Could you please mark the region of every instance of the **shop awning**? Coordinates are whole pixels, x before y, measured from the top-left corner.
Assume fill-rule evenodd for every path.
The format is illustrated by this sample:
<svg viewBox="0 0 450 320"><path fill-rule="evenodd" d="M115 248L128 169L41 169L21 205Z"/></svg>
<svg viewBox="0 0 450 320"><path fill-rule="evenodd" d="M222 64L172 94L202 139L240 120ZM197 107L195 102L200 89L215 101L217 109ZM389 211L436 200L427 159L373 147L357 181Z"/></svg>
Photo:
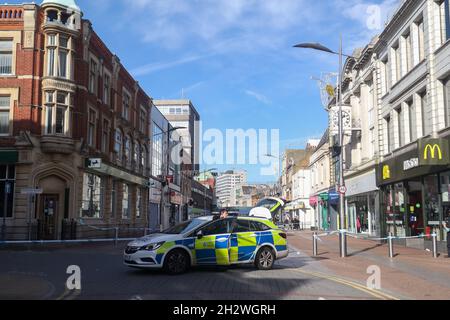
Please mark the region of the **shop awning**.
<svg viewBox="0 0 450 320"><path fill-rule="evenodd" d="M319 195L320 199L324 201L328 201L329 199L329 193L323 193Z"/></svg>
<svg viewBox="0 0 450 320"><path fill-rule="evenodd" d="M340 195L336 192L334 191L330 191L329 194L329 203L333 205L335 205L339 204Z"/></svg>

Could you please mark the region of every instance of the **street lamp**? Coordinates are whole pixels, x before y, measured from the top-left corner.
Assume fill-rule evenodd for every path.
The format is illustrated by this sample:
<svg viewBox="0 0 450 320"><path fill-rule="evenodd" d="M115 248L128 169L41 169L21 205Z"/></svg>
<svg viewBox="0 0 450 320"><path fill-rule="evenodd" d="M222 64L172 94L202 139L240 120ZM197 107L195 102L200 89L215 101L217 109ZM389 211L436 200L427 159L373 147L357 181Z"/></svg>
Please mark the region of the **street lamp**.
<svg viewBox="0 0 450 320"><path fill-rule="evenodd" d="M340 43L339 52L336 52L318 43L302 43L294 46L295 48L310 49L316 50L337 55L339 56L338 86L337 90L338 98L336 99L339 109L338 118L339 116L339 133L338 131L339 139L339 188L345 188L344 171L344 167L343 163L344 159L343 152L343 139L344 137L342 112L343 98L342 90L343 72L343 56L351 58L355 58L351 56L343 54L342 34L340 37ZM340 205L339 209L340 221L340 225L341 229L339 234L340 244L340 256L344 259L347 255L347 242L345 226L345 195L343 192L339 192Z"/></svg>

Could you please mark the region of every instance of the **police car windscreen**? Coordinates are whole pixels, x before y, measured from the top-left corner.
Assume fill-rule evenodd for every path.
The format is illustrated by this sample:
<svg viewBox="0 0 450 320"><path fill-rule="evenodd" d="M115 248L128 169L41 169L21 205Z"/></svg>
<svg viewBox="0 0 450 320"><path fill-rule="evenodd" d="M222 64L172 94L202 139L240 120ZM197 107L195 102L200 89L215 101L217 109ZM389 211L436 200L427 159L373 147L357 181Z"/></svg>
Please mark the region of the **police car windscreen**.
<svg viewBox="0 0 450 320"><path fill-rule="evenodd" d="M163 232L165 234L183 234L195 229L197 227L205 223L205 220L197 219L193 219L193 220L182 223L170 228Z"/></svg>

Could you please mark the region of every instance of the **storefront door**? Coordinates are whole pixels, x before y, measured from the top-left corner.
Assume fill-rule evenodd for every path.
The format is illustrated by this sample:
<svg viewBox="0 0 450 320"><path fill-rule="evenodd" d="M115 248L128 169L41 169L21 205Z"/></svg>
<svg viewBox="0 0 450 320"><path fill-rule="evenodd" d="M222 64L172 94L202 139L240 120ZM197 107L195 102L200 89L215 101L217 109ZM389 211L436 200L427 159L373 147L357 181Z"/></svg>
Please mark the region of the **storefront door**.
<svg viewBox="0 0 450 320"><path fill-rule="evenodd" d="M53 240L57 239L57 231L58 207L59 203L58 199L58 195L42 195L40 203L40 215L39 219L40 221L39 240Z"/></svg>
<svg viewBox="0 0 450 320"><path fill-rule="evenodd" d="M421 181L408 181L408 199L407 211L408 227L409 229L407 233L410 236L417 236L425 232L424 225L423 205L422 202L423 198L422 191L422 185Z"/></svg>

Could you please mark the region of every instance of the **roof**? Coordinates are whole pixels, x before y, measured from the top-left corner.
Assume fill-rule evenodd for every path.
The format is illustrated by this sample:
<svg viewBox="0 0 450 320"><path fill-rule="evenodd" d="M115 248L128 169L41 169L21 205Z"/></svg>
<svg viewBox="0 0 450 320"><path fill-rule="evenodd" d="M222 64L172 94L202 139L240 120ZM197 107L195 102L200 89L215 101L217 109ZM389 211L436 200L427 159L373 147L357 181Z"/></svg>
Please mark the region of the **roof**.
<svg viewBox="0 0 450 320"><path fill-rule="evenodd" d="M42 5L47 4L53 4L63 6L74 9L74 10L81 11L80 7L76 4L75 0L43 0Z"/></svg>

